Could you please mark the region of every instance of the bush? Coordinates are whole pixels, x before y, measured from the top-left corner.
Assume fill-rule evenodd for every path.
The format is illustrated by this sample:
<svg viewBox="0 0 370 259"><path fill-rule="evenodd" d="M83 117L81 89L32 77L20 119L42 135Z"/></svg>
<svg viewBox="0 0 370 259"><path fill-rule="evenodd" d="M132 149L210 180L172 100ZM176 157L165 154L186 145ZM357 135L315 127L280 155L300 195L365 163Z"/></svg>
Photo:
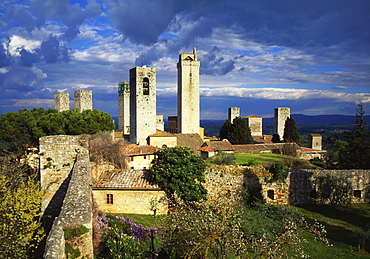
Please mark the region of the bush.
<svg viewBox="0 0 370 259"><path fill-rule="evenodd" d="M222 153L218 155L214 157L213 157L212 161L214 164L221 165L230 165L234 164L235 158L234 154L226 153Z"/></svg>
<svg viewBox="0 0 370 259"><path fill-rule="evenodd" d="M285 166L283 162L279 161L280 162L274 162L268 165L266 169L272 174L272 179L275 181L284 181L287 177L289 173Z"/></svg>

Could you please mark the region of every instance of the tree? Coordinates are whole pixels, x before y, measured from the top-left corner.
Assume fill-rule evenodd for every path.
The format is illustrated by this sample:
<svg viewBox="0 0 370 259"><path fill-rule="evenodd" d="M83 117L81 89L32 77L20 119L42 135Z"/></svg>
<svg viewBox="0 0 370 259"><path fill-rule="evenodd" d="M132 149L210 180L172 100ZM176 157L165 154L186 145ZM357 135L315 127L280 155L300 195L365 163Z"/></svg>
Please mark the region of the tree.
<svg viewBox="0 0 370 259"><path fill-rule="evenodd" d="M53 109L45 110L41 108L35 108L31 110L22 109L17 112L11 112L1 115L0 120L0 142L5 149L5 147L13 152L17 150L23 153L22 146L23 148L25 144L33 146L37 146L39 137L50 135L68 135L93 134L104 131L112 131L114 127L111 116L107 113L96 110L86 110L81 113L76 110L70 110L59 112Z"/></svg>
<svg viewBox="0 0 370 259"><path fill-rule="evenodd" d="M370 168L370 134L368 129L366 125L366 120L364 117L365 112L362 105L360 103L357 109L356 120L355 118L353 129L346 136L347 141L348 145L342 145L339 151L339 163L340 167L345 168L362 169L366 169Z"/></svg>
<svg viewBox="0 0 370 259"><path fill-rule="evenodd" d="M159 186L165 190L168 198L172 200L177 196L184 201L198 201L206 198L207 191L201 183L205 181L205 175L206 163L199 157L195 156L189 148L185 147L175 147L173 148L166 148L162 150L159 150L154 153L157 157L153 162L151 169L154 179L159 185Z"/></svg>
<svg viewBox="0 0 370 259"><path fill-rule="evenodd" d="M298 130L296 124L296 122L294 118L288 117L286 120L284 130L284 134L283 136L284 142L294 142L299 145L300 143L300 139L298 134Z"/></svg>
<svg viewBox="0 0 370 259"><path fill-rule="evenodd" d="M220 130L220 134L219 135L220 139L228 139L231 143L235 145L238 144L249 144L253 143L253 138L252 138L250 129L246 121L240 117L236 117L233 121L233 123L232 124L230 120L226 120Z"/></svg>

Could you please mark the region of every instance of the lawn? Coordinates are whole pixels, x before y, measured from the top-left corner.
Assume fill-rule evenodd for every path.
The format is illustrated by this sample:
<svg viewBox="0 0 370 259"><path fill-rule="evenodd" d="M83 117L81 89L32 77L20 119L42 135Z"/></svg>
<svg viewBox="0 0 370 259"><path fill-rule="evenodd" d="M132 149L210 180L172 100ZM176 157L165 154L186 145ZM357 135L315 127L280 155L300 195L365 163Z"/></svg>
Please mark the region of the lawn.
<svg viewBox="0 0 370 259"><path fill-rule="evenodd" d="M283 161L288 158L297 161L301 164L309 163L305 160L293 157L278 154L270 153L259 153L257 154L234 154L236 161L235 159L236 164L240 164L253 165L253 166L257 165L261 165L265 166L273 162Z"/></svg>

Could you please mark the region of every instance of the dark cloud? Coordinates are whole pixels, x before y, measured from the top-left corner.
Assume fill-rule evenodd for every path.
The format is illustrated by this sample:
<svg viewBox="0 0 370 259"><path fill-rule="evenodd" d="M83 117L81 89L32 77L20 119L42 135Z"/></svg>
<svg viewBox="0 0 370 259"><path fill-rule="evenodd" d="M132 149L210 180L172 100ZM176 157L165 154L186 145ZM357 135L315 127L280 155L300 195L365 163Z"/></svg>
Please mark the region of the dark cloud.
<svg viewBox="0 0 370 259"><path fill-rule="evenodd" d="M235 61L228 59L230 60L226 60L223 56L222 52L217 46L213 46L213 48L204 55L201 58L202 65L201 68L201 72L202 74L215 75L224 75L230 72L234 67Z"/></svg>
<svg viewBox="0 0 370 259"><path fill-rule="evenodd" d="M39 52L43 59L46 63L67 62L70 60L68 51L71 49L66 46L62 45L58 39L56 37L50 36L48 40L42 42Z"/></svg>

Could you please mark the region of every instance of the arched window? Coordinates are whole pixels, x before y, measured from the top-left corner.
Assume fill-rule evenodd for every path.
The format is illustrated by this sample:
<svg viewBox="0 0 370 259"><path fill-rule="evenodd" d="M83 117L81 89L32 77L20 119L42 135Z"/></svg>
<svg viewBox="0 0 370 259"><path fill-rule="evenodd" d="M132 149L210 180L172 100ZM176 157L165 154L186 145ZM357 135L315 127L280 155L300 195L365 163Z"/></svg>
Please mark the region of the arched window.
<svg viewBox="0 0 370 259"><path fill-rule="evenodd" d="M149 80L148 78L144 78L143 81L143 95L149 95Z"/></svg>

